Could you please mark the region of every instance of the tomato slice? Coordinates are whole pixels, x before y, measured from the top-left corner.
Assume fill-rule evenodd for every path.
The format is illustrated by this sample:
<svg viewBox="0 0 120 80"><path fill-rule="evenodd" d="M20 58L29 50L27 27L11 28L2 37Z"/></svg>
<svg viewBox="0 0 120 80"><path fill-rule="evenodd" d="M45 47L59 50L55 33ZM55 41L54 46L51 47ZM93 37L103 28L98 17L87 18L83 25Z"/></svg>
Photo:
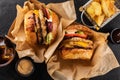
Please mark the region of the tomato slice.
<svg viewBox="0 0 120 80"><path fill-rule="evenodd" d="M47 19L51 18L50 17L50 14L47 8L43 7L43 9L42 9L44 14Z"/></svg>
<svg viewBox="0 0 120 80"><path fill-rule="evenodd" d="M65 37L76 37L85 38L86 40L87 36L86 34L65 34Z"/></svg>
<svg viewBox="0 0 120 80"><path fill-rule="evenodd" d="M51 18L50 17L50 14L47 8L45 8L46 10L47 15L47 19Z"/></svg>

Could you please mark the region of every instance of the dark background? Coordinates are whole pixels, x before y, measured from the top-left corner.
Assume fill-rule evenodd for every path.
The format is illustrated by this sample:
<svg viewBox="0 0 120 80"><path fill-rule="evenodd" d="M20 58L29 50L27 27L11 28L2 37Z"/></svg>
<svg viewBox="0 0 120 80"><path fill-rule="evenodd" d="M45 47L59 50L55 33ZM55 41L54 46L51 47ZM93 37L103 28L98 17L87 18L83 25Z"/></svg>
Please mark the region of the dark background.
<svg viewBox="0 0 120 80"><path fill-rule="evenodd" d="M15 64L18 59L17 54L16 57L12 63L7 67L9 68L1 69L0 67L0 80L52 80L50 76L49 76L47 72L45 63L38 64L34 63L35 65L35 70L34 74L29 77L24 78L17 74L17 72L15 70ZM16 4L18 4L22 6L23 6L23 4L25 0L0 0L0 35L1 35L5 36L3 35L7 34L8 31L13 21L16 16ZM89 80L120 80L120 68L115 68L117 69L114 69L108 73L102 76L94 77L96 78L92 78ZM110 32L115 28L120 28L120 15L119 15L115 18L109 23L104 27L99 30L101 32ZM120 63L120 44L114 44L111 42L109 36L108 39L108 44L114 53L114 54L116 57L119 63ZM76 21L80 23L81 23L80 16L81 13L79 11L79 7L85 4L88 0L75 0L75 6L77 15L77 19ZM42 2L46 3L46 4L50 2L55 2L53 3L59 2L63 2L67 0L39 0Z"/></svg>

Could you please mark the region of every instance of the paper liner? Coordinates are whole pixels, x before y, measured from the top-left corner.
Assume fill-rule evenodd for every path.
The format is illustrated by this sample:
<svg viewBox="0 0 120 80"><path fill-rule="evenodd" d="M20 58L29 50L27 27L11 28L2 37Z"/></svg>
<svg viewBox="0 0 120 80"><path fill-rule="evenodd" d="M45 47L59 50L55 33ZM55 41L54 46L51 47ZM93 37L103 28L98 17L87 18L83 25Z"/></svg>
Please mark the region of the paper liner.
<svg viewBox="0 0 120 80"><path fill-rule="evenodd" d="M55 41L52 45L48 46L49 47L42 45L38 46L36 45L37 46L32 46L27 43L25 38L24 25L24 16L29 10L34 9L40 9L42 4L44 7L45 5L45 4L40 2L36 0L30 0L25 2L23 7L22 7L18 5L16 6L17 10L17 15L13 23L10 28L7 36L5 37L8 37L12 42L16 44L16 50L18 54L19 58L26 56L27 56L31 57L34 61L40 63L44 61L46 61L47 62L52 55L58 45L62 39L64 34L64 28L70 24L74 21L76 20L75 8L74 7L74 2L73 0L64 2L62 3L51 3L45 6L47 7L54 11L59 16L60 20L60 22L58 28L58 33L57 37Z"/></svg>
<svg viewBox="0 0 120 80"><path fill-rule="evenodd" d="M74 6L74 2L73 0L64 2L62 3L51 3L46 6L57 13L60 19L60 21L58 29L58 34L56 39L54 43L48 47L42 45L40 46L32 46L28 44L25 40L24 26L24 22L23 20L25 13L32 9L39 9L41 5L46 5L36 0L30 0L25 2L23 7L22 7L18 5L16 6L17 10L17 15L10 28L8 32L8 35L6 35L12 42L16 44L16 50L18 54L19 58L26 56L28 56L32 58L35 62L41 63L44 61L46 62L47 66L48 73L49 73L51 77L55 80L75 80L88 79L95 76L102 75L108 72L114 68L119 67L119 64L116 59L113 53L106 43L108 34L105 34L92 31L94 32L94 36L96 47L96 49L93 57L91 61L88 62L77 60L66 61L61 59L58 54L59 52L57 48L59 44L62 40L64 36L64 28L65 28L69 25L76 20L76 15Z"/></svg>
<svg viewBox="0 0 120 80"><path fill-rule="evenodd" d="M55 50L54 54L50 59L47 64L47 69L49 73L54 80L90 80L88 79L96 76L98 76L103 75L110 71L111 70L117 67L119 67L119 64L115 57L113 53L107 44L107 36L110 34L98 33L100 32L91 31L93 32L94 40L95 49L94 54L91 60L90 61L74 60L64 60L60 57L59 52L59 51L57 48L56 51Z"/></svg>

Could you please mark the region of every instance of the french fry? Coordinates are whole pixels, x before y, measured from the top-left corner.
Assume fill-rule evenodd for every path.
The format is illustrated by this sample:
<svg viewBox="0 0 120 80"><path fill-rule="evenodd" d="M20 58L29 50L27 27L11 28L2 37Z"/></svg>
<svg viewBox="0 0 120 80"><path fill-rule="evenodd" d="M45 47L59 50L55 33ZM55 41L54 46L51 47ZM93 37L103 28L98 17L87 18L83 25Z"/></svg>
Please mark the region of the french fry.
<svg viewBox="0 0 120 80"><path fill-rule="evenodd" d="M100 16L95 16L94 19L98 26L100 26L103 22L105 18L105 14L101 14Z"/></svg>
<svg viewBox="0 0 120 80"><path fill-rule="evenodd" d="M115 12L115 10L114 1L112 0L101 0L101 5L104 13L107 17L111 17Z"/></svg>
<svg viewBox="0 0 120 80"><path fill-rule="evenodd" d="M90 4L93 6L95 12L95 16L96 15L98 16L102 14L102 9L100 3L99 3L95 1L94 1Z"/></svg>
<svg viewBox="0 0 120 80"><path fill-rule="evenodd" d="M87 12L91 17L92 19L95 15L95 11L92 5L91 5L87 8Z"/></svg>
<svg viewBox="0 0 120 80"><path fill-rule="evenodd" d="M100 3L93 1L95 2L90 3L92 4L87 8L87 12L93 19L94 16L98 16L102 14L102 9Z"/></svg>
<svg viewBox="0 0 120 80"><path fill-rule="evenodd" d="M100 0L94 0L92 1L100 2Z"/></svg>
<svg viewBox="0 0 120 80"><path fill-rule="evenodd" d="M117 10L114 8L116 8L114 4L116 3L114 2L116 1L112 0L111 1L109 4L109 9L112 16L115 12Z"/></svg>

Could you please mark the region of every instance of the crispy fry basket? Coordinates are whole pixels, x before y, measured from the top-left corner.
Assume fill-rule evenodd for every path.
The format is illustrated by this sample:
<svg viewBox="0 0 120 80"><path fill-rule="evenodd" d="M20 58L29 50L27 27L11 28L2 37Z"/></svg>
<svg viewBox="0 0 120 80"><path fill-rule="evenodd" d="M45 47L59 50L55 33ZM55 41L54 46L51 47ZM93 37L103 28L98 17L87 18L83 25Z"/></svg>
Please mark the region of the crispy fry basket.
<svg viewBox="0 0 120 80"><path fill-rule="evenodd" d="M93 28L97 30L98 30L103 27L117 16L120 14L120 0L115 0L116 11L112 16L108 18L99 26L91 17L87 12L86 10L89 5L93 2L93 0L89 0L88 2L78 9L81 11L81 20L83 24L91 28ZM84 14L88 19L93 25L94 26L91 26L85 23L85 20L83 18Z"/></svg>

